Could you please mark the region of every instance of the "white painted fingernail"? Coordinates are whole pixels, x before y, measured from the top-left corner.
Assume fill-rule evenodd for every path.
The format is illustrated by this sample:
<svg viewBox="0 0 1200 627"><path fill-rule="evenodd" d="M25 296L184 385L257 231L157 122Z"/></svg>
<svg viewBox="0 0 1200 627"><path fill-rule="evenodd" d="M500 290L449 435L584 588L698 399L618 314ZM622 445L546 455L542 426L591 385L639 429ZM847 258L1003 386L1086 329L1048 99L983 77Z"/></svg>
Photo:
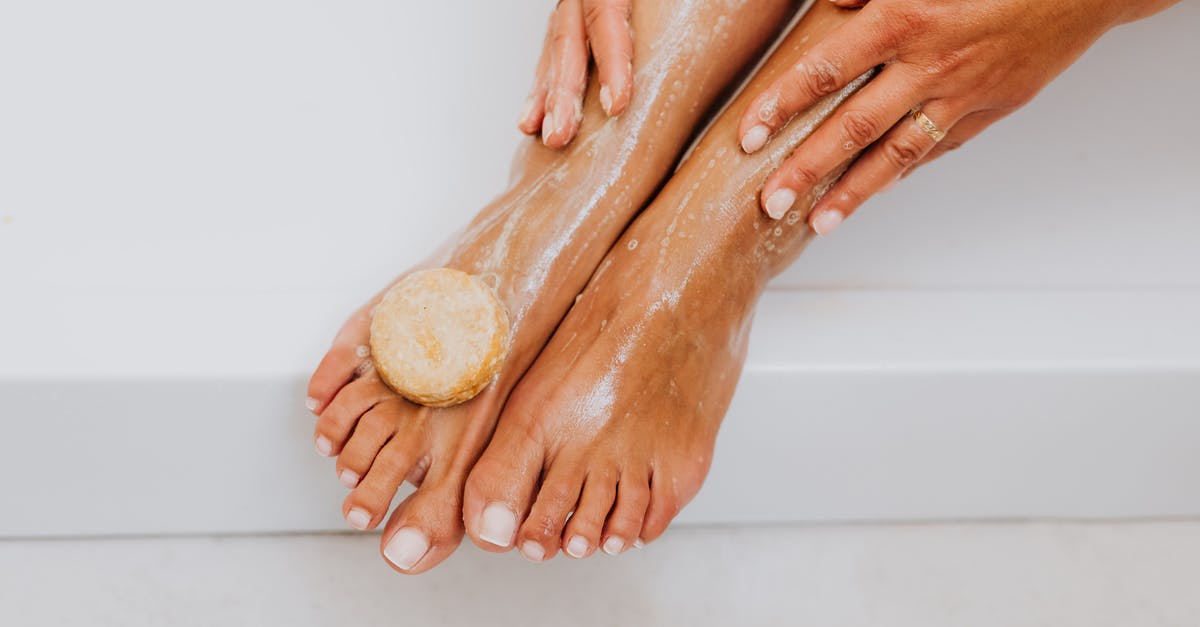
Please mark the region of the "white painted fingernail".
<svg viewBox="0 0 1200 627"><path fill-rule="evenodd" d="M625 541L618 537L613 536L604 542L602 549L605 554L612 556L618 555L625 549Z"/></svg>
<svg viewBox="0 0 1200 627"><path fill-rule="evenodd" d="M508 547L512 544L517 525L516 516L504 505L500 503L491 503L484 510L481 517L479 534L481 539L485 541L500 547Z"/></svg>
<svg viewBox="0 0 1200 627"><path fill-rule="evenodd" d="M607 85L603 85L600 90L599 95L600 103L606 115L611 116L612 102L611 93L609 88Z"/></svg>
<svg viewBox="0 0 1200 627"><path fill-rule="evenodd" d="M409 570L419 562L428 552L430 547L428 537L421 531L413 527L403 527L385 544L384 555L387 560L401 570Z"/></svg>
<svg viewBox="0 0 1200 627"><path fill-rule="evenodd" d="M587 540L581 536L576 535L569 540L566 547L567 554L575 558L581 558L585 557L589 549L589 544Z"/></svg>
<svg viewBox="0 0 1200 627"><path fill-rule="evenodd" d="M554 133L555 129L554 115L552 111L547 111L543 119L542 128L542 138L543 144L546 144L553 133Z"/></svg>
<svg viewBox="0 0 1200 627"><path fill-rule="evenodd" d="M640 549L644 547L645 546L644 542L640 537L633 542L632 547L636 549Z"/></svg>
<svg viewBox="0 0 1200 627"><path fill-rule="evenodd" d="M520 550L523 557L529 561L536 563L539 563L543 561L545 557L545 550L539 543L532 541L527 541L522 546Z"/></svg>
<svg viewBox="0 0 1200 627"><path fill-rule="evenodd" d="M369 513L359 508L353 508L346 514L346 520L351 527L358 530L366 530L369 526L371 521L371 517Z"/></svg>
<svg viewBox="0 0 1200 627"><path fill-rule="evenodd" d="M812 219L812 229L820 236L826 236L837 228L844 220L844 215L839 211L835 209L831 210L824 210Z"/></svg>
<svg viewBox="0 0 1200 627"><path fill-rule="evenodd" d="M763 125L757 125L752 128L743 136L741 144L743 150L748 154L752 154L763 148L768 140L770 132L769 128Z"/></svg>
<svg viewBox="0 0 1200 627"><path fill-rule="evenodd" d="M329 439L323 436L319 436L315 442L316 451L322 456L329 457L332 451L332 445Z"/></svg>
<svg viewBox="0 0 1200 627"><path fill-rule="evenodd" d="M349 469L343 469L339 476L339 478L343 484L350 488L356 487L360 479L360 475Z"/></svg>
<svg viewBox="0 0 1200 627"><path fill-rule="evenodd" d="M317 399L308 396L305 400L304 404L307 410L311 412L315 411L318 405Z"/></svg>
<svg viewBox="0 0 1200 627"><path fill-rule="evenodd" d="M791 208L795 203L797 195L793 190L786 188L780 188L771 194L768 198L765 204L765 208L769 217L777 220L782 218Z"/></svg>

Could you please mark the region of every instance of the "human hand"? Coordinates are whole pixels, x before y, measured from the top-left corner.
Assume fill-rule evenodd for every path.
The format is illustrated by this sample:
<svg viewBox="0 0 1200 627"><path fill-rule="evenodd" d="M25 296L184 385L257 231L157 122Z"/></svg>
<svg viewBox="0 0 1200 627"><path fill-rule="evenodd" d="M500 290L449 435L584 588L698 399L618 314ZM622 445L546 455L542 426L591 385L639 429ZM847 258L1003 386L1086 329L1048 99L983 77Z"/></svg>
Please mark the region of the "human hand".
<svg viewBox="0 0 1200 627"><path fill-rule="evenodd" d="M1039 0L832 0L840 6L867 5L756 98L747 109L738 130L742 148L750 154L762 148L791 117L873 67L883 65L882 71L798 148L766 182L760 200L763 209L776 220L820 180L861 150L861 155L813 209L808 222L819 236L829 233L866 200L912 170L957 147L1029 101L1111 27L1161 10L1178 0L1066 0L1058 3Z"/></svg>
<svg viewBox="0 0 1200 627"><path fill-rule="evenodd" d="M632 92L632 65L633 43L629 22L630 0L561 0L551 18L542 54L536 72L535 82L518 125L521 131L533 135L540 133L544 144L555 149L565 146L576 136L582 117L582 103L587 84L589 55L594 56L601 86L599 96L601 106L609 116L619 115L629 103Z"/></svg>

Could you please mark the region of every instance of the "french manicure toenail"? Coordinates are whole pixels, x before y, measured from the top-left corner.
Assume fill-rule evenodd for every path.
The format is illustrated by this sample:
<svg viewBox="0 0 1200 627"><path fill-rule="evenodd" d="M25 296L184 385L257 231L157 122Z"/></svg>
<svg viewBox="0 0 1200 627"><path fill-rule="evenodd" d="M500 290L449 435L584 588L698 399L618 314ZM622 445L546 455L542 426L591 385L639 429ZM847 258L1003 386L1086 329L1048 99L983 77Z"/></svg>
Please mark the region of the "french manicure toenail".
<svg viewBox="0 0 1200 627"><path fill-rule="evenodd" d="M600 103L606 115L611 116L612 102L611 92L607 85L603 85L600 89L599 96Z"/></svg>
<svg viewBox="0 0 1200 627"><path fill-rule="evenodd" d="M371 520L371 515L364 510L357 508L353 508L346 514L346 519L350 526L358 530L365 530L369 527Z"/></svg>
<svg viewBox="0 0 1200 627"><path fill-rule="evenodd" d="M523 557L532 562L539 563L543 561L545 557L545 550L539 543L532 541L526 541L522 546L520 551Z"/></svg>
<svg viewBox="0 0 1200 627"><path fill-rule="evenodd" d="M602 549L604 553L611 556L615 556L621 553L625 547L625 541L619 537L613 536L604 542Z"/></svg>
<svg viewBox="0 0 1200 627"><path fill-rule="evenodd" d="M329 439L323 436L319 436L316 440L315 447L319 454L326 457L330 456L332 452L332 445Z"/></svg>
<svg viewBox="0 0 1200 627"><path fill-rule="evenodd" d="M542 129L541 130L542 140L544 144L548 142L555 129L554 126L554 115L552 111L547 111L543 119Z"/></svg>
<svg viewBox="0 0 1200 627"><path fill-rule="evenodd" d="M826 210L819 213L812 221L812 228L818 235L823 236L827 235L836 229L844 220L844 215L839 210Z"/></svg>
<svg viewBox="0 0 1200 627"><path fill-rule="evenodd" d="M589 548L589 544L587 540L581 536L573 536L567 543L566 551L571 557L578 558L582 558L586 556Z"/></svg>
<svg viewBox="0 0 1200 627"><path fill-rule="evenodd" d="M361 477L355 472L349 469L344 469L339 475L341 482L345 485L350 488L356 487Z"/></svg>
<svg viewBox="0 0 1200 627"><path fill-rule="evenodd" d="M754 153L761 149L766 143L769 137L770 131L765 125L757 125L752 128L743 136L741 145L744 151L748 154Z"/></svg>
<svg viewBox="0 0 1200 627"><path fill-rule="evenodd" d="M793 190L786 188L780 188L771 194L768 198L765 204L766 211L769 217L773 219L781 219L795 203L797 196Z"/></svg>
<svg viewBox="0 0 1200 627"><path fill-rule="evenodd" d="M491 503L484 510L481 516L479 536L482 540L500 547L508 547L512 544L517 525L516 517L508 507L500 503Z"/></svg>
<svg viewBox="0 0 1200 627"><path fill-rule="evenodd" d="M428 539L422 531L413 527L403 527L386 544L384 550L384 556L393 564L402 570L409 570L419 562L428 552L430 547Z"/></svg>
<svg viewBox="0 0 1200 627"><path fill-rule="evenodd" d="M645 546L644 542L641 538L637 538L632 544L632 547L636 549L640 549L644 547Z"/></svg>
<svg viewBox="0 0 1200 627"><path fill-rule="evenodd" d="M519 123L523 125L528 124L531 120L536 101L531 97L526 100L520 119Z"/></svg>
<svg viewBox="0 0 1200 627"><path fill-rule="evenodd" d="M311 412L315 411L318 405L318 400L312 397L307 397L304 403L307 410Z"/></svg>

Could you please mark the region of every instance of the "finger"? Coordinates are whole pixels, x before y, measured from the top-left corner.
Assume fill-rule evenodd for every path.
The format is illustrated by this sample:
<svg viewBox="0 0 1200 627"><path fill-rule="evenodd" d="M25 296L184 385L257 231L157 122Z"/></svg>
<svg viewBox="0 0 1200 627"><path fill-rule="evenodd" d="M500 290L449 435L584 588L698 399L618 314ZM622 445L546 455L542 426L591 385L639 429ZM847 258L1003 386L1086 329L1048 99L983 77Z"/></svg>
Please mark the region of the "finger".
<svg viewBox="0 0 1200 627"><path fill-rule="evenodd" d="M620 114L629 103L632 91L632 66L633 44L629 21L630 0L584 0L584 13L587 37L595 59L600 83L600 103L606 114L612 116Z"/></svg>
<svg viewBox="0 0 1200 627"><path fill-rule="evenodd" d="M922 100L921 93L924 87L906 66L894 65L888 67L877 77L838 109L834 115L818 127L768 179L760 195L761 208L773 219L780 219L789 211L797 199L807 193L837 167L875 142Z"/></svg>
<svg viewBox="0 0 1200 627"><path fill-rule="evenodd" d="M547 32L537 66L533 86L525 104L518 126L521 131L530 135L535 135L540 132L545 112L551 49L552 38L555 20L552 14L547 28Z"/></svg>
<svg viewBox="0 0 1200 627"><path fill-rule="evenodd" d="M555 23L551 46L550 76L545 118L542 127L542 137L544 145L559 149L569 143L577 131L582 120L582 100L586 82L588 63L588 55L581 0L564 0L555 11Z"/></svg>
<svg viewBox="0 0 1200 627"><path fill-rule="evenodd" d="M805 109L825 96L843 87L850 81L891 57L888 25L879 18L879 12L870 6L833 31L829 36L806 53L799 62L787 70L750 103L739 124L738 134L743 151L753 154L765 145L772 134L780 129L794 114Z"/></svg>
<svg viewBox="0 0 1200 627"><path fill-rule="evenodd" d="M973 139L993 124L1003 118L1007 113L992 111L983 111L968 115L958 122L942 141L937 144L927 155L901 176L906 177L916 169L930 163L948 152L958 149L969 140Z"/></svg>
<svg viewBox="0 0 1200 627"><path fill-rule="evenodd" d="M869 198L892 183L933 149L937 141L910 116L903 119L856 161L845 174L816 204L809 217L809 225L819 235L828 235ZM969 112L964 108L952 106L942 99L925 104L921 111L942 130L951 128Z"/></svg>

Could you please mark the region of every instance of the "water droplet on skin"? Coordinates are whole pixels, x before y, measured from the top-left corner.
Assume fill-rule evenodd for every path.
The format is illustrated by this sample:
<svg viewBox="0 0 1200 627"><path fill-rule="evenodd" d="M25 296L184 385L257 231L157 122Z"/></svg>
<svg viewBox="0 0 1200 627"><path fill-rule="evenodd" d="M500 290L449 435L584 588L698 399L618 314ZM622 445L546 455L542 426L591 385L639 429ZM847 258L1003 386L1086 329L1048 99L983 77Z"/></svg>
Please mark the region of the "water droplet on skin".
<svg viewBox="0 0 1200 627"><path fill-rule="evenodd" d="M782 234L782 228L778 227L776 227L773 232L773 233L775 237L780 237Z"/></svg>
<svg viewBox="0 0 1200 627"><path fill-rule="evenodd" d="M638 240L634 239L633 239L631 240L630 240L627 246L628 250L632 251L636 249L638 245Z"/></svg>
<svg viewBox="0 0 1200 627"><path fill-rule="evenodd" d="M355 348L355 352L356 356L360 358L367 358L370 354L370 348L365 345L361 345Z"/></svg>

